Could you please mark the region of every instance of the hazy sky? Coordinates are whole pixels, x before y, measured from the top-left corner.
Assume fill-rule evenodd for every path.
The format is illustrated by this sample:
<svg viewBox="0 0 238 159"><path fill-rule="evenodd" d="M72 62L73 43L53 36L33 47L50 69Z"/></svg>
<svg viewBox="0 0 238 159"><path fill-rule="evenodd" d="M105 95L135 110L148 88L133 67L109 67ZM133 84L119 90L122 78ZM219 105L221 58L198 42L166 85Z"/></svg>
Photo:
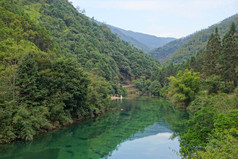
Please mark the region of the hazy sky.
<svg viewBox="0 0 238 159"><path fill-rule="evenodd" d="M99 21L128 30L145 33L162 37L177 37L175 38L183 37L192 33L208 27L209 26L221 21L226 18L238 13L238 0L68 0L72 1L74 6L78 6L82 9L86 9L86 15L94 18Z"/></svg>

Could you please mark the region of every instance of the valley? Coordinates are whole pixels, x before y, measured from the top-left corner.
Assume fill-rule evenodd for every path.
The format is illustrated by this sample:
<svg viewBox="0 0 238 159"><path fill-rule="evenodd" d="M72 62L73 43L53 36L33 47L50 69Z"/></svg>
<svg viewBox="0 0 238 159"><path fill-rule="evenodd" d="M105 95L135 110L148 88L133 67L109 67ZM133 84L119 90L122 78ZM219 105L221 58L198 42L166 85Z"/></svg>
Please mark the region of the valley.
<svg viewBox="0 0 238 159"><path fill-rule="evenodd" d="M236 158L238 154L238 30L238 15L236 14L206 28L179 39L171 37L160 37L127 30L97 21L89 17L67 0L0 0L0 7L0 159L46 158L44 159L77 158L89 159L104 158L200 158L204 159L221 158Z"/></svg>

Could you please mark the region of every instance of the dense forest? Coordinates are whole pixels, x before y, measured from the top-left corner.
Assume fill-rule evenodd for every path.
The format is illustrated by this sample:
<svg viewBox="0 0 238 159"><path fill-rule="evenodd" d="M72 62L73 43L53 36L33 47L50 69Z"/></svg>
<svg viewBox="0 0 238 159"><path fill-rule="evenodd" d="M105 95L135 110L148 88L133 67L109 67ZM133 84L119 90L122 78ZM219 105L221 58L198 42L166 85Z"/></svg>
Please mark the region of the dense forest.
<svg viewBox="0 0 238 159"><path fill-rule="evenodd" d="M145 54L140 50L123 41L105 25L99 25L93 20L84 15L80 8L76 9L66 0L0 0L0 7L0 122L0 143L7 143L18 140L32 140L35 135L69 124L76 120L98 116L110 108L110 96L115 94L126 95L127 93L121 84L129 84L133 82L142 94L165 97L171 101L176 109L184 109L191 113L186 128L176 135L180 135L180 153L183 158L234 158L238 156L238 43L237 21L231 22L231 18L221 23L220 27L212 26L212 29L205 31L201 34L197 33L191 37L178 41L176 50L183 50L178 53L179 57L175 61L170 59L166 65L162 65L151 56ZM171 51L169 47L164 49L167 53ZM187 54L187 48L191 54Z"/></svg>
<svg viewBox="0 0 238 159"><path fill-rule="evenodd" d="M186 42L190 40L189 39L194 35L189 35L189 36L182 38L174 40L166 44L165 45L155 49L151 50L148 54L152 55L154 58L161 62L163 62L167 59L177 50Z"/></svg>
<svg viewBox="0 0 238 159"><path fill-rule="evenodd" d="M216 28L214 33L211 34L204 51L199 52L184 63L175 65L172 63L155 71L150 79L144 80L137 80L135 81L138 87L145 92L156 95L153 89L151 91L146 83L159 83L161 88L157 89L157 95L166 97L173 102L176 108L185 109L190 112L190 118L187 124L187 128L184 132L179 134L180 138L180 153L183 158L205 158L209 159L214 158L236 158L238 155L238 91L237 83L238 79L238 34L236 25L233 22L228 32L221 38L218 28Z"/></svg>
<svg viewBox="0 0 238 159"><path fill-rule="evenodd" d="M141 76L148 78L153 70L159 66L159 63L150 56L122 41L108 29L105 25L99 26L94 22L89 20L86 16L78 12L67 0L33 0L29 1L25 0L18 1L12 0L1 0L0 5L1 14L0 19L0 104L0 143L5 143L17 140L32 140L34 135L71 123L75 120L98 115L108 109L110 101L109 95L120 94L126 95L126 91L122 87L121 83L130 81Z"/></svg>

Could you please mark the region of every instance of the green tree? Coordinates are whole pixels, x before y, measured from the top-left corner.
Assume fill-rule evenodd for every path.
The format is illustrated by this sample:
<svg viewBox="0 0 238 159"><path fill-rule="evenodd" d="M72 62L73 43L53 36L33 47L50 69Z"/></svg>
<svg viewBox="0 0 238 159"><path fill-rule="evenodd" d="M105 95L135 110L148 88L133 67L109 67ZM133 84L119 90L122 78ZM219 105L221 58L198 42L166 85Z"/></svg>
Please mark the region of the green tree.
<svg viewBox="0 0 238 159"><path fill-rule="evenodd" d="M220 133L216 132L216 136L218 136L219 140L215 138L210 141L205 148L205 151L197 151L196 155L193 155L192 158L195 159L232 159L237 158L238 154L238 139L232 134L236 134L236 136L238 135L238 131L233 129L229 129L231 130L225 130L224 132Z"/></svg>
<svg viewBox="0 0 238 159"><path fill-rule="evenodd" d="M169 77L170 84L169 91L169 97L172 101L178 105L183 107L187 107L190 102L194 100L196 93L198 93L200 84L200 77L199 73L195 73L192 69L190 70L186 69L184 72L180 71L178 73L175 78L174 76Z"/></svg>
<svg viewBox="0 0 238 159"><path fill-rule="evenodd" d="M149 87L150 92L151 94L156 96L160 96L161 92L161 87L160 83L156 80L152 82L151 83Z"/></svg>
<svg viewBox="0 0 238 159"><path fill-rule="evenodd" d="M210 106L206 106L194 114L189 120L188 124L189 126L185 133L182 136L181 134L180 143L180 148L181 146L180 152L183 157L186 157L191 155L197 151L200 150L202 150L209 141L209 135L211 134L214 127L214 117L216 113L216 109L214 107Z"/></svg>
<svg viewBox="0 0 238 159"><path fill-rule="evenodd" d="M218 57L220 56L221 46L221 42L220 37L218 33L218 29L216 27L215 34L211 34L211 35L209 39L206 47L205 56L205 61L204 70L207 76L211 75L215 75L218 74Z"/></svg>
<svg viewBox="0 0 238 159"><path fill-rule="evenodd" d="M237 35L235 23L232 23L230 30L224 37L223 40L222 52L219 60L221 67L221 72L224 82L225 80L226 87L229 82L233 82L233 86L236 87L237 85L238 71L237 73L238 61L238 35Z"/></svg>
<svg viewBox="0 0 238 159"><path fill-rule="evenodd" d="M217 111L212 107L205 107L196 113L194 117L189 120L190 124L188 131L181 137L181 151L184 156L192 156L192 158L212 159L219 158L233 158L237 157L238 151L237 152L238 142L238 132L237 128L238 124L238 111L236 110L231 111L227 114L221 114L223 113L217 115Z"/></svg>
<svg viewBox="0 0 238 159"><path fill-rule="evenodd" d="M91 81L89 85L88 103L89 107L90 115L93 116L97 115L96 116L102 112L109 107L111 99L110 98L108 94L109 94L109 86L110 86L108 82L103 78L102 77L98 77L92 74L90 74L90 81Z"/></svg>
<svg viewBox="0 0 238 159"><path fill-rule="evenodd" d="M40 88L39 79L38 68L36 63L34 59L34 55L32 54L28 54L24 56L20 62L17 71L17 78L16 82L18 94L19 97L18 98L20 104L27 104L30 106L39 106L40 104Z"/></svg>
<svg viewBox="0 0 238 159"><path fill-rule="evenodd" d="M61 58L57 60L56 61L52 67L53 76L51 79L52 83L50 84L50 88L52 89L54 93L58 93L59 92L62 99L65 105L65 111L70 114L74 117L80 118L80 117L88 115L88 110L87 106L88 94L89 79L85 73L73 59L67 59Z"/></svg>

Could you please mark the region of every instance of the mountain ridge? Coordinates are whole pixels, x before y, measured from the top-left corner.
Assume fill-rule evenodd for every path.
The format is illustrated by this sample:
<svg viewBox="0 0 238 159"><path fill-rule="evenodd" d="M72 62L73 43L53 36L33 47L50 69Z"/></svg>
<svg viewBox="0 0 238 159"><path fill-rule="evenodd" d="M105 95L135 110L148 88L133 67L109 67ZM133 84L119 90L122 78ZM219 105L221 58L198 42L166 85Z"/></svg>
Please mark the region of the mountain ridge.
<svg viewBox="0 0 238 159"><path fill-rule="evenodd" d="M120 39L129 43L138 49L142 50L147 53L148 52L154 49L159 46L162 46L176 39L177 38L169 37L159 37L157 36L144 33L137 32L129 30L126 30L118 27L112 26L114 25L107 24L94 20L96 23L100 25L105 24L113 32L111 33L117 34L117 35Z"/></svg>
<svg viewBox="0 0 238 159"><path fill-rule="evenodd" d="M229 17L206 28L199 31L197 31L183 38L178 39L170 42L163 46L153 50L148 53L161 62L163 62L167 64L171 62L176 63L181 63L185 61L195 54L200 50L204 50L206 44L210 36L214 31L217 26L219 33L222 37L229 29L232 22L234 21L237 26L238 22L238 14Z"/></svg>

